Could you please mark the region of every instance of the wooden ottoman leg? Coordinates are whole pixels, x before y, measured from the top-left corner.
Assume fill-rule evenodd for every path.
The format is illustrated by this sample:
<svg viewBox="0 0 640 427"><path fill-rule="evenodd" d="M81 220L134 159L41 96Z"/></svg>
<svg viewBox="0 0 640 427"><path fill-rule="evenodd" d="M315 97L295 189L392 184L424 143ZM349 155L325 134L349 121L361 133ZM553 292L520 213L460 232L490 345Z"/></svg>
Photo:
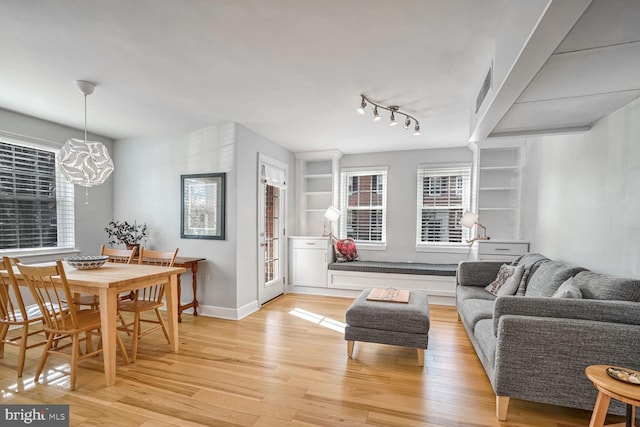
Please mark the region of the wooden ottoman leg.
<svg viewBox="0 0 640 427"><path fill-rule="evenodd" d="M418 364L420 366L424 366L424 355L425 349L418 348L417 350Z"/></svg>
<svg viewBox="0 0 640 427"><path fill-rule="evenodd" d="M351 358L352 358L353 351L354 345L354 341L352 340L347 340L347 349L348 357Z"/></svg>

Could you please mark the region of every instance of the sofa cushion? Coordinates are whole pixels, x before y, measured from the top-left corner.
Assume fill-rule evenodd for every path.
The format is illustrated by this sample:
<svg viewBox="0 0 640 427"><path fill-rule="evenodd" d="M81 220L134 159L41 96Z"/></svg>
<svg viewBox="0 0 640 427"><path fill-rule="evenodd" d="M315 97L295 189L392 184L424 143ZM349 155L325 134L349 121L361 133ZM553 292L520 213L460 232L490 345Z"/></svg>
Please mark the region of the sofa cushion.
<svg viewBox="0 0 640 427"><path fill-rule="evenodd" d="M640 302L640 280L629 278L622 278L609 275L596 273L588 271L583 271L575 275L574 280L574 284L582 293L582 298L587 299L614 300Z"/></svg>
<svg viewBox="0 0 640 427"><path fill-rule="evenodd" d="M487 291L497 296L514 295L518 289L523 273L525 269L524 265L515 266L503 264L498 273L495 280L485 287Z"/></svg>
<svg viewBox="0 0 640 427"><path fill-rule="evenodd" d="M477 352L479 357L482 359L483 357L488 361L490 366L495 364L497 339L493 332L493 324L491 319L483 319L478 321L474 327L474 333L477 343L480 348ZM484 360L482 365L485 365Z"/></svg>
<svg viewBox="0 0 640 427"><path fill-rule="evenodd" d="M554 293L552 296L554 298L564 298L581 299L582 295L581 291L575 286L573 276L564 282Z"/></svg>
<svg viewBox="0 0 640 427"><path fill-rule="evenodd" d="M527 253L517 258L511 263L514 265L524 265L525 269L518 288L515 295L524 296L528 282L539 266L541 264L546 261L550 260L546 257L538 253Z"/></svg>
<svg viewBox="0 0 640 427"><path fill-rule="evenodd" d="M535 272L530 277L525 292L525 296L540 297L551 297L553 294L566 280L580 272L585 270L584 268L575 266L560 262L554 261L544 261L539 266Z"/></svg>
<svg viewBox="0 0 640 427"><path fill-rule="evenodd" d="M461 318L466 324L470 331L472 330L477 322L482 319L492 319L493 316L494 300L474 299L467 299L458 305L458 310Z"/></svg>
<svg viewBox="0 0 640 427"><path fill-rule="evenodd" d="M487 291L482 287L468 286L458 286L456 289L456 296L458 303L467 299L482 299L494 301L497 297Z"/></svg>

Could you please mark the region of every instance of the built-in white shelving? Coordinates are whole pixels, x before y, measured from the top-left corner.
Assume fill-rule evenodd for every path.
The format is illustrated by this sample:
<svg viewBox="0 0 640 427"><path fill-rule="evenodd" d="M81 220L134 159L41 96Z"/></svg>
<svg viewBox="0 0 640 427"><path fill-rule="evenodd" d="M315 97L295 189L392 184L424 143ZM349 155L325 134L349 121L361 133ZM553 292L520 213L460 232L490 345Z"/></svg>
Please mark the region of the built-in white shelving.
<svg viewBox="0 0 640 427"><path fill-rule="evenodd" d="M520 238L520 215L522 176L522 170L524 163L524 151L523 142L512 144L500 143L495 145L479 143L477 153L477 163L478 167L477 176L477 209L480 223L487 227L487 234L493 239L501 239L516 240Z"/></svg>
<svg viewBox="0 0 640 427"><path fill-rule="evenodd" d="M324 213L330 205L337 206L338 198L338 182L339 176L338 161L342 153L336 150L296 153L296 173L298 197L297 233L302 236L321 236L324 231Z"/></svg>

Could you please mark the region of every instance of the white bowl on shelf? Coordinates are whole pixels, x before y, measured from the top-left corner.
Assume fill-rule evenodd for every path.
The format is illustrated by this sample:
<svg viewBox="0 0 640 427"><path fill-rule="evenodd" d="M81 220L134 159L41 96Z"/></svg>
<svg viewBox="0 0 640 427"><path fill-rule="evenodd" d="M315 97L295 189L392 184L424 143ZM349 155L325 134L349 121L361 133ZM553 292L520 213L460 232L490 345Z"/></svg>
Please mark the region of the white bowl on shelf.
<svg viewBox="0 0 640 427"><path fill-rule="evenodd" d="M79 270L83 270L96 269L102 267L109 258L108 256L98 255L92 256L79 256L67 258L65 261L68 265L74 268Z"/></svg>

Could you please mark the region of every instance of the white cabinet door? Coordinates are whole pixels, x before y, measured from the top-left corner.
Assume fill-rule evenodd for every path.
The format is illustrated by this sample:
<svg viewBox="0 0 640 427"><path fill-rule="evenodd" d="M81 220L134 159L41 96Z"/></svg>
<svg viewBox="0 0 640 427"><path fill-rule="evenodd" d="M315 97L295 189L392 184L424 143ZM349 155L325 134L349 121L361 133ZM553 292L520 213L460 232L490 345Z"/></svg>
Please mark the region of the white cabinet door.
<svg viewBox="0 0 640 427"><path fill-rule="evenodd" d="M314 239L294 239L290 240L290 284L297 286L327 287L327 279L329 255L328 250L328 240L324 238Z"/></svg>

